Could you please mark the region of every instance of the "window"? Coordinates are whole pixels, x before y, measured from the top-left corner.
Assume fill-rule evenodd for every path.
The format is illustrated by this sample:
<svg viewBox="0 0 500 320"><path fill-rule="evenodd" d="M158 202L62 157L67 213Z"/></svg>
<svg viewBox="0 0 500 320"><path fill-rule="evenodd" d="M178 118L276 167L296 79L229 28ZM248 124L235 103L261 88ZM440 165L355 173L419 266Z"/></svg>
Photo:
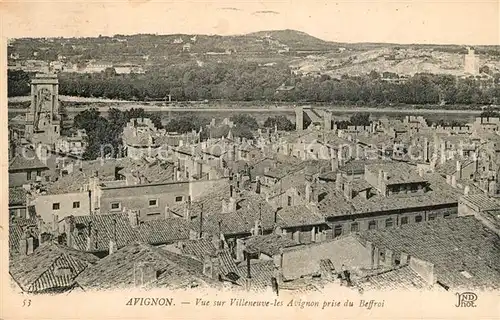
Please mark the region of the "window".
<svg viewBox="0 0 500 320"><path fill-rule="evenodd" d="M52 206L53 210L59 210L60 208L60 203L53 203Z"/></svg>
<svg viewBox="0 0 500 320"><path fill-rule="evenodd" d="M183 200L183 196L177 196L175 199L176 202L181 202Z"/></svg>
<svg viewBox="0 0 500 320"><path fill-rule="evenodd" d="M351 224L351 232L358 232L359 230L359 224L356 222L355 222Z"/></svg>
<svg viewBox="0 0 500 320"><path fill-rule="evenodd" d="M401 225L408 224L408 217L402 217L401 220Z"/></svg>
<svg viewBox="0 0 500 320"><path fill-rule="evenodd" d="M37 171L36 175L39 176L43 175L42 174L41 170L37 170Z"/></svg>
<svg viewBox="0 0 500 320"><path fill-rule="evenodd" d="M443 216L444 218L448 218L450 215L450 213L445 213Z"/></svg>
<svg viewBox="0 0 500 320"><path fill-rule="evenodd" d="M428 216L428 220L431 221L436 219L436 214L434 213L430 213Z"/></svg>
<svg viewBox="0 0 500 320"><path fill-rule="evenodd" d="M334 238L339 236L342 235L342 226L340 225L336 225L334 228Z"/></svg>
<svg viewBox="0 0 500 320"><path fill-rule="evenodd" d="M158 205L158 200L156 199L150 199L149 202L149 207L157 207Z"/></svg>
<svg viewBox="0 0 500 320"><path fill-rule="evenodd" d="M385 220L385 227L388 228L392 227L393 225L393 219L391 218L389 218Z"/></svg>
<svg viewBox="0 0 500 320"><path fill-rule="evenodd" d="M288 206L292 206L292 197L290 196L288 196L287 202Z"/></svg>
<svg viewBox="0 0 500 320"><path fill-rule="evenodd" d="M417 222L417 223L422 221L422 216L418 215L416 216L415 217L415 222Z"/></svg>
<svg viewBox="0 0 500 320"><path fill-rule="evenodd" d="M121 203L119 202L113 202L109 205L111 206L111 210L120 210L121 207Z"/></svg>
<svg viewBox="0 0 500 320"><path fill-rule="evenodd" d="M74 203L73 201L73 208L80 208L80 202L79 201L75 201Z"/></svg>
<svg viewBox="0 0 500 320"><path fill-rule="evenodd" d="M32 173L33 172L29 171L27 173L27 180L31 180L32 178Z"/></svg>
<svg viewBox="0 0 500 320"><path fill-rule="evenodd" d="M376 221L373 220L369 222L368 227L369 230L375 230L377 228L377 224Z"/></svg>

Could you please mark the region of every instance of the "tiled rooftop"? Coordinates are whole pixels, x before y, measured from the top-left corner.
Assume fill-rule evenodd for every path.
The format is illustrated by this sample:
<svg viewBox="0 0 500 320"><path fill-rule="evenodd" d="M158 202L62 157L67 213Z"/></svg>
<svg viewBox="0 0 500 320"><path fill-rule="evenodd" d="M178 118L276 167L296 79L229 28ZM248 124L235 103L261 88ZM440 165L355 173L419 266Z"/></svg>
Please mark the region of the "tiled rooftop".
<svg viewBox="0 0 500 320"><path fill-rule="evenodd" d="M483 193L479 193L481 194L471 194L462 197L462 200L464 200L476 206L482 211L500 209L500 201L487 195Z"/></svg>
<svg viewBox="0 0 500 320"><path fill-rule="evenodd" d="M269 256L272 256L280 253L280 249L288 247L297 246L298 244L294 241L281 235L273 233L266 235L257 235L249 237L245 239L246 251L254 253L263 253Z"/></svg>
<svg viewBox="0 0 500 320"><path fill-rule="evenodd" d="M132 288L136 285L134 274L134 269L141 263L148 263L152 269L150 282L141 284L137 283L139 287L157 287L174 289L183 288L187 288L195 286L202 286L211 281L202 274L203 270L203 264L196 260L173 253L163 249L155 248L149 245L137 243L133 243L100 260L97 264L81 273L76 280L79 285L86 290L93 289L105 290L123 288Z"/></svg>
<svg viewBox="0 0 500 320"><path fill-rule="evenodd" d="M109 244L111 239L114 239L114 234L116 234L116 244L118 249L136 241L146 241L138 229L133 228L129 222L127 214L123 213L116 214L107 214L87 216L74 216L75 226L75 230L72 236L74 245L78 250L94 252L105 251L109 250ZM91 222L91 228L94 235L95 242L91 244L90 250L87 250L87 239L89 232L88 230L89 222ZM114 224L116 221L116 229L114 229ZM152 240L153 235L148 235Z"/></svg>
<svg viewBox="0 0 500 320"><path fill-rule="evenodd" d="M9 206L13 206L26 205L26 198L27 192L24 188L20 187L10 187L9 190Z"/></svg>
<svg viewBox="0 0 500 320"><path fill-rule="evenodd" d="M154 245L164 244L189 239L189 224L186 219L173 217L174 218L158 219L143 222L138 226L137 230L143 240L147 243Z"/></svg>
<svg viewBox="0 0 500 320"><path fill-rule="evenodd" d="M500 237L494 233L473 217L469 216L450 219L442 219L389 229L362 232L359 236L362 241L371 241L375 247L388 248L394 251L396 257L403 252L434 264L434 270L437 280L446 285L455 288L491 288L498 289L500 285ZM467 278L462 275L461 271L466 271L471 274L472 278Z"/></svg>
<svg viewBox="0 0 500 320"><path fill-rule="evenodd" d="M356 195L350 200L345 197L341 191L336 190L335 183L321 183L316 185L319 194L324 194L323 200L319 202L318 209L325 216L337 216L358 213L364 213L393 210L397 210L407 208L417 208L435 205L450 204L457 204L459 197L464 194L459 189L453 188L447 184L444 178L435 174L425 174L423 179L429 182L429 191L422 193L414 193L410 194L382 196L376 192L372 192L369 198L367 199L360 195Z"/></svg>
<svg viewBox="0 0 500 320"><path fill-rule="evenodd" d="M427 284L408 264L395 269L387 270L377 274L358 279L356 282L357 286L367 291L374 290L412 290L428 288Z"/></svg>
<svg viewBox="0 0 500 320"><path fill-rule="evenodd" d="M320 224L325 223L324 216L315 213L309 208L305 205L298 205L296 206L286 206L278 211L278 220L277 222L280 227L293 227L311 225L316 225Z"/></svg>
<svg viewBox="0 0 500 320"><path fill-rule="evenodd" d="M415 166L411 166L405 163L398 162L379 164L370 164L366 166L366 170L378 174L379 170L383 170L387 175L388 180L384 181L388 185L394 184L413 183L426 182L427 180L419 175Z"/></svg>
<svg viewBox="0 0 500 320"><path fill-rule="evenodd" d="M72 286L77 275L90 266L96 263L99 259L91 254L71 249L67 247L50 243L46 243L35 250L32 254L18 257L10 261L9 271L16 281L24 291L31 292L40 292L46 290L65 289ZM69 271L59 273L60 268Z"/></svg>
<svg viewBox="0 0 500 320"><path fill-rule="evenodd" d="M38 169L48 169L47 165L40 161L34 150L24 149L14 156L9 163L9 167L8 168L9 172L15 170Z"/></svg>

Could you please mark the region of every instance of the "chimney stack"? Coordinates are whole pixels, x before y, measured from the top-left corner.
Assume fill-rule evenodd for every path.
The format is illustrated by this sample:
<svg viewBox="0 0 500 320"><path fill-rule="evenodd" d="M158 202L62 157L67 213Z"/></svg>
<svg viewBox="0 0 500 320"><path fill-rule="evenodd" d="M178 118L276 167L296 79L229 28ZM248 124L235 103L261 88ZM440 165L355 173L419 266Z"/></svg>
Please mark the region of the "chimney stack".
<svg viewBox="0 0 500 320"><path fill-rule="evenodd" d="M446 181L448 185L451 185L451 175L446 175Z"/></svg>
<svg viewBox="0 0 500 320"><path fill-rule="evenodd" d="M312 202L312 188L310 184L311 183L307 183L305 187L305 199L306 203L308 203Z"/></svg>
<svg viewBox="0 0 500 320"><path fill-rule="evenodd" d="M457 160L456 163L456 178L460 180L461 178L462 180L462 165L460 160Z"/></svg>
<svg viewBox="0 0 500 320"><path fill-rule="evenodd" d="M67 246L71 248L73 248L73 234L75 226L74 223L74 217L72 216L70 216L65 219L66 225L65 227L66 237Z"/></svg>
<svg viewBox="0 0 500 320"><path fill-rule="evenodd" d="M199 238L200 240L203 236L203 204L201 204L201 207L199 221Z"/></svg>
<svg viewBox="0 0 500 320"><path fill-rule="evenodd" d="M454 175L452 175L451 178L451 186L454 188L458 187L457 186L456 176Z"/></svg>
<svg viewBox="0 0 500 320"><path fill-rule="evenodd" d="M468 195L470 191L470 187L469 186L465 186L464 191L464 195L467 196Z"/></svg>
<svg viewBox="0 0 500 320"><path fill-rule="evenodd" d="M129 210L128 212L128 216L129 222L132 227L137 227L139 224L139 212L136 210Z"/></svg>
<svg viewBox="0 0 500 320"><path fill-rule="evenodd" d="M109 247L109 255L113 254L117 249L117 234L116 226L117 222L115 218L114 218L112 222L113 223L112 228L112 234L110 238Z"/></svg>
<svg viewBox="0 0 500 320"><path fill-rule="evenodd" d="M27 241L27 245L26 254L29 255L33 253L34 249L34 238L30 236L31 237L28 237L26 241Z"/></svg>
<svg viewBox="0 0 500 320"><path fill-rule="evenodd" d="M339 172L338 171L336 175L336 179L335 183L336 189L337 191L341 191L342 185L342 174Z"/></svg>

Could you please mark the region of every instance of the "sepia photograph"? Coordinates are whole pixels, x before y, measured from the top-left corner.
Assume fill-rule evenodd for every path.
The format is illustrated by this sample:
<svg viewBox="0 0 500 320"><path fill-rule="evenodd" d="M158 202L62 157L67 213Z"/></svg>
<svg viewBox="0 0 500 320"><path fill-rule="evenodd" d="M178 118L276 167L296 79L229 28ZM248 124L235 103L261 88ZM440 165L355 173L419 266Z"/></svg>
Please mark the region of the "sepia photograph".
<svg viewBox="0 0 500 320"><path fill-rule="evenodd" d="M500 275L500 14L498 2L359 1L211 2L124 1L120 2L7 2L0 7L3 43L2 108L2 190L6 213L1 221L2 257L2 292L10 303L2 303L1 319L75 318L61 311L96 297L96 306L109 306L101 318L146 317L146 308L171 319L188 317L184 310L197 311L197 317L208 319L212 311L234 317L273 313L303 318L346 313L345 318L368 316L381 318L430 317L499 318ZM444 308L439 314L426 309L426 304Z"/></svg>

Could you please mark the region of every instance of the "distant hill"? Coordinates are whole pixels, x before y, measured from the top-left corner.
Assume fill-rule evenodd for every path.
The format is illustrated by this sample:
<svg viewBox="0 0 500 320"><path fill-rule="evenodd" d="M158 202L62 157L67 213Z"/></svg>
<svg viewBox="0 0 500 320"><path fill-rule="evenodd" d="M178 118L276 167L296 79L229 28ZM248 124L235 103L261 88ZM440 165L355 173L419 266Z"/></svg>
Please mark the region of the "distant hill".
<svg viewBox="0 0 500 320"><path fill-rule="evenodd" d="M295 50L306 50L325 49L329 48L333 49L336 45L335 43L325 41L307 34L307 33L295 30L286 29L286 30L261 31L253 33L247 34L248 37L264 38L268 36L272 39L284 44Z"/></svg>

